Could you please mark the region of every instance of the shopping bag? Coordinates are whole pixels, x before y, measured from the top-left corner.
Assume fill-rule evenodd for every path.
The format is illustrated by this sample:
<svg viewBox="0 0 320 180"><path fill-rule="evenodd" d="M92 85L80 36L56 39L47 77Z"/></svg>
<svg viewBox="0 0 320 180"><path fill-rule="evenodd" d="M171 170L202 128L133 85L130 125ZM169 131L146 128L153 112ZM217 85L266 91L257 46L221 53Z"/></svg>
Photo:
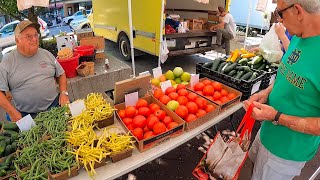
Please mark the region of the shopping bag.
<svg viewBox="0 0 320 180"><path fill-rule="evenodd" d="M209 148L204 156L195 169L194 168L193 174L197 179L202 180L206 180L210 179L213 180L217 179L230 180L236 180L240 174L241 169L243 165L247 158L250 142L252 129L254 125L255 120L251 116L254 106L255 105L251 104L247 111L238 128L236 134L240 133L240 135L227 141L223 139L220 132L218 132Z"/></svg>
<svg viewBox="0 0 320 180"><path fill-rule="evenodd" d="M160 45L162 46L160 47L161 49L160 59L163 64L166 60L167 60L169 51L167 46L167 42L165 38L161 43Z"/></svg>
<svg viewBox="0 0 320 180"><path fill-rule="evenodd" d="M48 7L49 5L49 1L47 0L17 0L17 6L19 11L21 11L29 8L33 6Z"/></svg>
<svg viewBox="0 0 320 180"><path fill-rule="evenodd" d="M262 56L271 63L278 62L280 61L283 55L283 53L279 39L275 31L275 24L273 24L269 31L264 37L259 47L260 47Z"/></svg>

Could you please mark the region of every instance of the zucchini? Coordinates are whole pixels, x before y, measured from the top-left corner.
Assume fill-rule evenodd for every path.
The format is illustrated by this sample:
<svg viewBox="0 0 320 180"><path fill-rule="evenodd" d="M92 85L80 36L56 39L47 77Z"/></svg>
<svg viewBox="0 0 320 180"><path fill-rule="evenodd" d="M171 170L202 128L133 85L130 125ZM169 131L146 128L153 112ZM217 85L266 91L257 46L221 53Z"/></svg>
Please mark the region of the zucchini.
<svg viewBox="0 0 320 180"><path fill-rule="evenodd" d="M221 73L225 74L224 73L226 68L232 64L230 63L226 63L228 64L224 64L226 65L222 68Z"/></svg>
<svg viewBox="0 0 320 180"><path fill-rule="evenodd" d="M221 60L220 59L216 59L216 61L215 59L212 65L211 70L216 71L218 68Z"/></svg>
<svg viewBox="0 0 320 180"><path fill-rule="evenodd" d="M2 169L0 171L0 177L3 177L7 175L7 174L6 170Z"/></svg>
<svg viewBox="0 0 320 180"><path fill-rule="evenodd" d="M252 65L253 70L254 69L258 69L262 64L265 64L261 62L261 63L256 64Z"/></svg>
<svg viewBox="0 0 320 180"><path fill-rule="evenodd" d="M14 153L17 149L17 142L13 142L11 146L13 147L11 148L15 151L13 151Z"/></svg>
<svg viewBox="0 0 320 180"><path fill-rule="evenodd" d="M5 136L11 137L12 136L19 136L19 133L18 133L14 131L8 130L4 130L3 132Z"/></svg>
<svg viewBox="0 0 320 180"><path fill-rule="evenodd" d="M0 141L3 141L7 139L9 137L4 136L0 136Z"/></svg>
<svg viewBox="0 0 320 180"><path fill-rule="evenodd" d="M211 62L204 64L203 67L208 68L210 68L211 67L213 63Z"/></svg>
<svg viewBox="0 0 320 180"><path fill-rule="evenodd" d="M223 70L224 73L228 73L232 71L237 65L238 64L234 63L230 65Z"/></svg>
<svg viewBox="0 0 320 180"><path fill-rule="evenodd" d="M249 60L246 58L242 58L239 62L240 64L244 64L248 63Z"/></svg>
<svg viewBox="0 0 320 180"><path fill-rule="evenodd" d="M249 68L251 67L246 66L242 66L246 72L254 72Z"/></svg>
<svg viewBox="0 0 320 180"><path fill-rule="evenodd" d="M235 78L238 79L240 79L244 73L244 71L238 71L238 72Z"/></svg>
<svg viewBox="0 0 320 180"><path fill-rule="evenodd" d="M254 65L260 63L263 59L263 57L261 56L255 56L252 61L253 66Z"/></svg>
<svg viewBox="0 0 320 180"><path fill-rule="evenodd" d="M240 80L247 80L251 77L253 73L252 72L248 72L240 78L242 79Z"/></svg>
<svg viewBox="0 0 320 180"><path fill-rule="evenodd" d="M250 77L248 81L252 81L253 80L257 77L258 73L254 72L251 77Z"/></svg>
<svg viewBox="0 0 320 180"><path fill-rule="evenodd" d="M0 141L0 155L3 154L6 148L6 142L4 141Z"/></svg>
<svg viewBox="0 0 320 180"><path fill-rule="evenodd" d="M12 155L14 154L10 155L6 158L5 163L5 164L9 165L8 164L12 163L12 162L14 159L14 155Z"/></svg>
<svg viewBox="0 0 320 180"><path fill-rule="evenodd" d="M12 148L10 144L6 146L4 154L6 156L10 155L12 152Z"/></svg>
<svg viewBox="0 0 320 180"><path fill-rule="evenodd" d="M19 130L18 125L17 127L16 123L4 123L3 126L4 131L5 130L9 130L18 132Z"/></svg>
<svg viewBox="0 0 320 180"><path fill-rule="evenodd" d="M242 66L239 66L235 67L235 70L239 71L243 71L244 69L244 67Z"/></svg>
<svg viewBox="0 0 320 180"><path fill-rule="evenodd" d="M233 70L229 72L228 75L232 77L237 74L237 71L235 70Z"/></svg>
<svg viewBox="0 0 320 180"><path fill-rule="evenodd" d="M5 140L6 145L10 145L11 143L11 139L9 138Z"/></svg>
<svg viewBox="0 0 320 180"><path fill-rule="evenodd" d="M222 62L219 66L218 70L216 71L221 72L222 68L228 63L226 62Z"/></svg>
<svg viewBox="0 0 320 180"><path fill-rule="evenodd" d="M265 69L267 65L264 63L256 70L264 70Z"/></svg>

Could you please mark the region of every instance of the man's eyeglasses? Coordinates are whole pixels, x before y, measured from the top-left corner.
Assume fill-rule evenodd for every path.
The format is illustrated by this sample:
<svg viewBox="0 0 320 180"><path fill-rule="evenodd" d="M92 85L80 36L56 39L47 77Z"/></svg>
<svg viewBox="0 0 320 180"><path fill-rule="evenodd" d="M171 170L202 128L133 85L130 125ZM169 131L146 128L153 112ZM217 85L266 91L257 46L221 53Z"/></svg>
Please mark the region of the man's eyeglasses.
<svg viewBox="0 0 320 180"><path fill-rule="evenodd" d="M40 35L38 34L33 34L35 35L31 35L21 36L24 38L28 40L29 41L31 41L34 37L37 41L39 39Z"/></svg>
<svg viewBox="0 0 320 180"><path fill-rule="evenodd" d="M274 14L276 18L281 18L282 20L283 16L283 13L287 10L293 7L294 7L295 4L292 4L292 5L284 9L279 11L278 8L275 9Z"/></svg>

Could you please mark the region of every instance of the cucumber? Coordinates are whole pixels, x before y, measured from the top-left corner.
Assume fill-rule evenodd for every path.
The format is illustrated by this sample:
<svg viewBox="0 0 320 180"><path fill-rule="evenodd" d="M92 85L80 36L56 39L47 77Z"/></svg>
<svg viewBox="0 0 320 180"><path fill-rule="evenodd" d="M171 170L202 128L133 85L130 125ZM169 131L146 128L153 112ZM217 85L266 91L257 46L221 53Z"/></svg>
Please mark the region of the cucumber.
<svg viewBox="0 0 320 180"><path fill-rule="evenodd" d="M238 72L235 78L238 79L240 79L244 73L244 71L238 71Z"/></svg>
<svg viewBox="0 0 320 180"><path fill-rule="evenodd" d="M256 70L264 70L265 69L267 65L264 63Z"/></svg>
<svg viewBox="0 0 320 180"><path fill-rule="evenodd" d="M253 58L252 63L254 65L260 63L263 59L263 57L261 56L257 56Z"/></svg>
<svg viewBox="0 0 320 180"><path fill-rule="evenodd" d="M248 61L250 61L246 58L242 58L239 62L241 64L247 64Z"/></svg>
<svg viewBox="0 0 320 180"><path fill-rule="evenodd" d="M6 156L10 155L12 152L11 153L12 149L12 148L10 144L6 146L4 154Z"/></svg>
<svg viewBox="0 0 320 180"><path fill-rule="evenodd" d="M240 80L247 80L251 77L253 73L252 72L248 72L240 78L242 79Z"/></svg>
<svg viewBox="0 0 320 180"><path fill-rule="evenodd" d="M263 63L262 62L257 64L252 65L253 70L254 69L258 69Z"/></svg>
<svg viewBox="0 0 320 180"><path fill-rule="evenodd" d="M212 65L211 70L216 71L218 68L221 60L220 59L216 59L216 61L215 59Z"/></svg>
<svg viewBox="0 0 320 180"><path fill-rule="evenodd" d="M204 64L203 67L208 68L210 68L211 67L213 63L211 62Z"/></svg>
<svg viewBox="0 0 320 180"><path fill-rule="evenodd" d="M250 77L248 81L252 81L253 80L257 77L258 73L254 72L251 77Z"/></svg>
<svg viewBox="0 0 320 180"><path fill-rule="evenodd" d="M16 132L11 130L4 130L3 132L5 136L11 137L12 136L19 136L19 133Z"/></svg>
<svg viewBox="0 0 320 180"><path fill-rule="evenodd" d="M14 153L17 149L17 142L13 142L11 146L13 147L11 148L15 151L13 151Z"/></svg>
<svg viewBox="0 0 320 180"><path fill-rule="evenodd" d="M10 145L11 143L11 139L9 138L5 140L6 145Z"/></svg>
<svg viewBox="0 0 320 180"><path fill-rule="evenodd" d="M4 136L0 136L0 141L3 141L7 139L9 137Z"/></svg>
<svg viewBox="0 0 320 180"><path fill-rule="evenodd" d="M19 130L18 125L17 127L16 123L4 123L3 126L4 131L5 130L9 130L18 132Z"/></svg>
<svg viewBox="0 0 320 180"><path fill-rule="evenodd" d="M14 159L14 155L12 155L14 154L10 155L6 158L5 163L5 164L9 165L8 164L12 163L12 162Z"/></svg>
<svg viewBox="0 0 320 180"><path fill-rule="evenodd" d="M246 66L242 66L246 72L254 72L249 68L251 67Z"/></svg>
<svg viewBox="0 0 320 180"><path fill-rule="evenodd" d="M244 69L244 67L242 66L239 66L235 67L235 70L239 71L243 71Z"/></svg>
<svg viewBox="0 0 320 180"><path fill-rule="evenodd" d="M226 67L223 71L224 73L228 73L232 71L237 65L238 64L234 63Z"/></svg>
<svg viewBox="0 0 320 180"><path fill-rule="evenodd" d="M228 63L226 62L222 62L219 66L218 70L216 71L221 72L222 68Z"/></svg>
<svg viewBox="0 0 320 180"><path fill-rule="evenodd" d="M0 177L3 177L7 175L7 174L6 170L2 169L1 171L0 169Z"/></svg>
<svg viewBox="0 0 320 180"><path fill-rule="evenodd" d="M233 70L229 72L228 75L233 77L233 76L237 74L237 71L235 70Z"/></svg>
<svg viewBox="0 0 320 180"><path fill-rule="evenodd" d="M232 64L231 63L226 63L228 64L224 64L226 65L222 68L221 73L225 74L223 73L225 73L225 69L229 66Z"/></svg>

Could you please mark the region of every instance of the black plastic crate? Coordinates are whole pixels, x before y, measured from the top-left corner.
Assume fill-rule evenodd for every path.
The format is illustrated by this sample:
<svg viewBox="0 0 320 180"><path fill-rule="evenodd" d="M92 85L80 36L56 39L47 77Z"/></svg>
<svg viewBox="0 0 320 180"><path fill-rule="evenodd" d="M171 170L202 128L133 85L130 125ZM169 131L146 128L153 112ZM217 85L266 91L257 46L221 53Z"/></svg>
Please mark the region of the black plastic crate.
<svg viewBox="0 0 320 180"><path fill-rule="evenodd" d="M238 90L243 93L242 100L248 99L251 95L259 91L263 88L262 85L262 81L263 81L265 77L265 73L262 71L256 71L259 73L257 78L252 81L249 81L236 79L230 76L220 73L217 72L205 67L203 67L204 63L200 63L198 64L197 65L197 74L200 74L200 77L206 77L220 82L233 88Z"/></svg>
<svg viewBox="0 0 320 180"><path fill-rule="evenodd" d="M95 57L96 53L95 51L93 55L85 56L80 56L79 60L79 64L81 64L83 62L94 62L95 61Z"/></svg>
<svg viewBox="0 0 320 180"><path fill-rule="evenodd" d="M265 77L263 81L262 82L262 87L260 88L265 89L268 87L269 87L271 78L272 79L275 80L277 74L278 68L274 68L274 70L273 68L271 72L269 72L265 71Z"/></svg>

